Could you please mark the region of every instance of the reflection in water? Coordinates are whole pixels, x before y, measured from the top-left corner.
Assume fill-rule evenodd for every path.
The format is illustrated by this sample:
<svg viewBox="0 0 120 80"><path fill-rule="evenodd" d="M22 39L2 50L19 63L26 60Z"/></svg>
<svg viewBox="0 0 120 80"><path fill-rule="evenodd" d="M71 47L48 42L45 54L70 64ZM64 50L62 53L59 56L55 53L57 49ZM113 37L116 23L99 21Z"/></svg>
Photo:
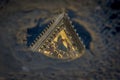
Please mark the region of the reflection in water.
<svg viewBox="0 0 120 80"><path fill-rule="evenodd" d="M28 28L27 33L28 34L27 39L27 46L31 46L30 45L41 32L45 29L49 22L46 24L41 24L44 20L43 19L39 19L35 27L32 28Z"/></svg>
<svg viewBox="0 0 120 80"><path fill-rule="evenodd" d="M30 45L31 50L42 53L50 57L55 58L63 59L67 59L69 60L74 59L79 57L84 53L85 47L81 40L80 41L79 37L74 30L74 29L71 24L69 19L68 18L68 17L64 12L59 15L58 16L54 22L52 22L48 28L45 28L38 38L37 38L33 41L32 45Z"/></svg>
<svg viewBox="0 0 120 80"><path fill-rule="evenodd" d="M85 45L87 49L90 49L90 43L92 40L91 34L85 29L83 25L81 25L78 23L74 21L73 22L73 26L74 24L76 31L77 29L77 32L81 38Z"/></svg>
<svg viewBox="0 0 120 80"><path fill-rule="evenodd" d="M81 54L78 49L76 45L77 45L72 39L70 35L68 35L68 34L65 30L61 30L51 42L49 45L44 45L44 49L40 49L40 52L42 52L46 55L51 57L62 58L60 59L74 58L79 57Z"/></svg>
<svg viewBox="0 0 120 80"><path fill-rule="evenodd" d="M92 38L90 34L84 27L84 26L74 21L73 20L72 23L77 31L77 32L80 36L85 45L87 49L90 49L90 43L92 40ZM68 10L68 14L72 21L72 17L73 18L77 18L75 17L79 18L78 17L73 10L69 9ZM80 17L80 16L79 15L79 17Z"/></svg>

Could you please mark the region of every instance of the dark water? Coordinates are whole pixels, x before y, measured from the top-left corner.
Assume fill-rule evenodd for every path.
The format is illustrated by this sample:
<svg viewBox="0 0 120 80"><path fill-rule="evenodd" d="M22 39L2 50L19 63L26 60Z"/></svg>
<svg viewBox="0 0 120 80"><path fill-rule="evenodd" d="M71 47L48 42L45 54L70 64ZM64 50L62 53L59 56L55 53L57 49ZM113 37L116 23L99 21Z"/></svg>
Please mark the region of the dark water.
<svg viewBox="0 0 120 80"><path fill-rule="evenodd" d="M73 25L74 25L76 30L77 30L78 35L79 33L79 38L80 36L87 49L91 48L90 47L90 43L92 40L90 33L81 25L78 23L74 21L73 20Z"/></svg>
<svg viewBox="0 0 120 80"><path fill-rule="evenodd" d="M27 38L27 46L31 46L30 45L40 34L48 25L49 21L47 24L40 24L45 20L43 19L39 19L37 22L36 26L32 28L27 29L27 33L29 36Z"/></svg>

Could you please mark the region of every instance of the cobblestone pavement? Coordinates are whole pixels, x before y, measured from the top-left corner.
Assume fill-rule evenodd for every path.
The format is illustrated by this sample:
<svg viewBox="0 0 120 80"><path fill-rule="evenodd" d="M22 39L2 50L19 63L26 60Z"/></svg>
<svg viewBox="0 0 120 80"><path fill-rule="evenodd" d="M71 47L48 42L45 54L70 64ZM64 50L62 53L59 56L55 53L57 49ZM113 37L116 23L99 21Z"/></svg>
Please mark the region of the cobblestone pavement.
<svg viewBox="0 0 120 80"><path fill-rule="evenodd" d="M45 0L47 1L41 0L23 0L25 1L17 0L1 0L0 3L0 80L119 80L120 78L120 60L119 62L120 57L119 52L120 54L120 37L119 39L120 31L120 19L120 11L117 5L119 5L120 4L119 0L50 0L52 1ZM26 44L27 44L33 41L34 39L50 21L52 17L56 16L59 8L66 8L68 14L73 23L72 23L75 27L76 28L79 35L83 41L86 47L86 50L84 55L78 59L68 62L52 59L45 56L40 53L34 53L27 49Z"/></svg>

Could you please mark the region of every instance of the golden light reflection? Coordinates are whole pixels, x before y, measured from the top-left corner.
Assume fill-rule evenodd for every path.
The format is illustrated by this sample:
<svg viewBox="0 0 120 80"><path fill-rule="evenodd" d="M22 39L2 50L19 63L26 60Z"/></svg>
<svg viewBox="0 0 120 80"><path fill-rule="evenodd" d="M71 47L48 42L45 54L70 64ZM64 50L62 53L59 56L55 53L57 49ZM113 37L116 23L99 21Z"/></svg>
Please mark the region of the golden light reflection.
<svg viewBox="0 0 120 80"><path fill-rule="evenodd" d="M40 51L42 52L46 55L50 57L62 59L73 58L79 57L81 55L77 47L77 46L74 45L75 43L68 34L65 29L64 29L60 31L51 42L49 45L45 45L48 46Z"/></svg>
<svg viewBox="0 0 120 80"><path fill-rule="evenodd" d="M56 37L56 38L52 41L57 42L60 35L63 41L64 46L67 48L68 48L68 44L72 45L71 41L70 40L67 36L65 32L65 30L62 30ZM74 47L71 48L74 49Z"/></svg>
<svg viewBox="0 0 120 80"><path fill-rule="evenodd" d="M71 20L70 22L69 18L65 12L61 13L56 19L52 21L52 23L42 31L38 38L37 37L31 45L30 48L32 51L36 51L41 53L49 57L58 59L71 60L75 59L81 56L81 54L82 56L85 50L85 47L83 43L77 34L73 26L72 25Z"/></svg>

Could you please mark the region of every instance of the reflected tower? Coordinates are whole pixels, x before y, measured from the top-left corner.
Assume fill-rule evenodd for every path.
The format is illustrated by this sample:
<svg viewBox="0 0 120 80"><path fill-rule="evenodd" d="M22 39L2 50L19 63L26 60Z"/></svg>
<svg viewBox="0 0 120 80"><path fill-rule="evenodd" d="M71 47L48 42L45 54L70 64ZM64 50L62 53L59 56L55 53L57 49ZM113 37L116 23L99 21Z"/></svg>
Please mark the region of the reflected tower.
<svg viewBox="0 0 120 80"><path fill-rule="evenodd" d="M43 31L30 46L30 50L34 51L35 52L39 52L49 57L59 59L68 60L72 60L78 58L82 55L83 55L84 51L85 51L85 47L79 36L77 34L69 18L65 12L63 12L57 16L47 28L43 30Z"/></svg>

